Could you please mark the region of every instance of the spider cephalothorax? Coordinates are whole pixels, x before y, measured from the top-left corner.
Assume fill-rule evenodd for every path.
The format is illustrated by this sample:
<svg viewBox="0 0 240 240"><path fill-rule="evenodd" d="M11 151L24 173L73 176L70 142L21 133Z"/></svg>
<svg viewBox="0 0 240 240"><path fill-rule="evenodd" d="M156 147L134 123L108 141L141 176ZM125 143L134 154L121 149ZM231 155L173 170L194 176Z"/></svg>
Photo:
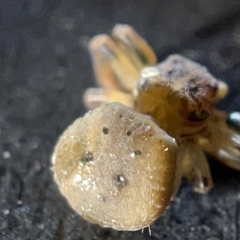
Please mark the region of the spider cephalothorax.
<svg viewBox="0 0 240 240"><path fill-rule="evenodd" d="M215 103L219 98L221 93L218 89L224 85L220 85L218 81L209 74L205 68L179 55L172 55L163 62L154 67L147 67L142 70L141 77L142 77L138 84L134 104L134 108L138 111L145 114L151 115L163 129L176 138L193 135L206 127L208 121Z"/></svg>
<svg viewBox="0 0 240 240"><path fill-rule="evenodd" d="M192 183L195 190L204 194L213 186L211 175L204 151L208 152L227 165L236 169L240 170L240 135L237 131L226 124L226 113L216 110L215 103L227 94L228 88L225 83L213 77L206 68L180 55L172 55L162 62L156 65L156 57L150 46L130 27L126 25L117 25L112 32L112 38L106 35L100 35L93 38L89 45L96 77L102 88L91 88L86 91L84 98L86 106L93 110L74 122L63 134L55 148L52 160L55 177L62 193L66 196L73 208L89 221L120 230L135 230L147 226L159 216L170 200L176 193L180 184L181 177L184 176Z"/></svg>

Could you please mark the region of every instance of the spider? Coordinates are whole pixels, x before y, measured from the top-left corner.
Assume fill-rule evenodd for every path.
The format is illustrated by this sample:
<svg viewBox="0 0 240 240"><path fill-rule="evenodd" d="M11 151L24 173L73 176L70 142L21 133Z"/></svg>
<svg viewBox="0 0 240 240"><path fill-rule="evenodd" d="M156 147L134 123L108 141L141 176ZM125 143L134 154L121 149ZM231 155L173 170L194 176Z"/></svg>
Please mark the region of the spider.
<svg viewBox="0 0 240 240"><path fill-rule="evenodd" d="M118 25L114 27L110 36L104 34L94 37L89 44L89 48L97 81L101 87L87 89L84 95L85 105L92 110L83 117L76 120L63 134L56 145L52 159L55 178L63 195L67 198L71 206L87 220L105 227L111 227L118 230L136 230L150 225L164 210L169 202L176 194L183 175L193 186L194 190L200 193L205 193L213 187L213 183L208 163L204 152L208 152L224 164L240 171L240 134L236 129L227 124L227 118L233 124L236 117L232 119L215 107L216 102L225 97L228 91L227 84L213 77L205 67L182 56L174 54L157 64L156 56L150 46L128 25Z"/></svg>
<svg viewBox="0 0 240 240"><path fill-rule="evenodd" d="M112 34L112 38L106 35L100 35L93 38L90 43L89 48L92 56L95 73L97 81L104 88L91 88L86 91L84 98L86 106L91 110L102 104L108 102L119 102L134 109L138 112L152 116L159 126L176 139L179 145L183 166L188 166L189 169L182 167L184 174L193 184L195 189L200 192L205 192L212 187L212 182L207 163L203 150L215 156L218 160L231 167L240 170L240 152L238 148L240 144L240 135L226 125L226 114L215 109L215 103L226 96L228 89L227 84L215 78L209 73L205 67L182 56L174 54L170 56L164 61L156 65L156 57L150 46L135 32L133 28L127 25L116 25L113 29Z"/></svg>

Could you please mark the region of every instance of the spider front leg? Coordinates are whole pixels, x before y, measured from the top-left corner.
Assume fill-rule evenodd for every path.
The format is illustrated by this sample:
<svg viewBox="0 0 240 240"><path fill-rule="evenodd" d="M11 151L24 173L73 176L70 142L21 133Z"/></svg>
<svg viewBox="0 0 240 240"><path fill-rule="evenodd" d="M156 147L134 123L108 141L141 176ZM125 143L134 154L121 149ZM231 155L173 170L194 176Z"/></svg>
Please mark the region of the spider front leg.
<svg viewBox="0 0 240 240"><path fill-rule="evenodd" d="M104 103L115 101L122 103L132 108L132 93L140 77L140 72L143 67L147 65L152 65L156 64L156 56L151 48L134 30L134 29L127 25L116 25L113 29L112 34L112 38L104 34L94 37L89 44L89 50L91 54L94 70L97 81L103 89L97 88L87 90L84 96L84 102L88 108L92 109Z"/></svg>
<svg viewBox="0 0 240 240"><path fill-rule="evenodd" d="M187 179L192 185L195 191L203 194L207 192L213 187L213 183L211 174L208 162L204 153L202 149L194 140L189 140L191 141L186 140L179 144L178 158L177 160L181 162L182 176L186 177Z"/></svg>
<svg viewBox="0 0 240 240"><path fill-rule="evenodd" d="M123 92L115 89L101 88L88 88L85 93L84 96L84 100L85 104L88 108L92 110L98 107L104 103L117 102L121 103L128 107L133 108L133 95L128 93Z"/></svg>

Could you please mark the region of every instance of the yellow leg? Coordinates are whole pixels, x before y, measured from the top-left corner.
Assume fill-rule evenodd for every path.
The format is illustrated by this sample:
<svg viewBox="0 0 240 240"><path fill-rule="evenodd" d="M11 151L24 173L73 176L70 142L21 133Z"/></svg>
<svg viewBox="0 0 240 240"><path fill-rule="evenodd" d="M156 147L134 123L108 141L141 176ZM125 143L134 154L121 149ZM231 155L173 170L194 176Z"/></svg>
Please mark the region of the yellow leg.
<svg viewBox="0 0 240 240"><path fill-rule="evenodd" d="M141 70L144 66L155 65L157 62L156 56L152 49L144 39L138 35L134 29L130 26L128 25L118 24L113 28L112 33L112 35L119 45L123 50L129 58L136 67Z"/></svg>
<svg viewBox="0 0 240 240"><path fill-rule="evenodd" d="M89 50L91 54L95 73L97 80L101 86L105 88L122 90L128 92L132 92L140 78L140 72L143 67L147 65L152 65L156 64L156 58L154 53L150 46L128 25L116 25L112 32L112 38L104 34L96 36L90 41L89 46Z"/></svg>
<svg viewBox="0 0 240 240"><path fill-rule="evenodd" d="M91 53L93 61L94 68L98 82L104 87L109 87L109 81L113 85L118 86L114 88L120 89L131 92L134 88L139 78L139 72L131 62L129 58L125 54L116 43L116 42L106 35L101 35L94 37L91 41L89 45L89 49ZM109 74L106 76L105 74Z"/></svg>
<svg viewBox="0 0 240 240"><path fill-rule="evenodd" d="M205 193L208 191L213 187L213 183L208 163L203 151L200 146L193 142L185 142L179 146L179 154L178 158L182 160L182 168L183 174L193 186L194 190L200 193Z"/></svg>
<svg viewBox="0 0 240 240"><path fill-rule="evenodd" d="M198 140L200 145L202 146L204 150L208 152L214 156L220 161L226 165L235 169L240 170L240 133L229 127L226 123L226 113L218 111L214 111L212 119L209 121L208 128L205 132L200 135Z"/></svg>
<svg viewBox="0 0 240 240"><path fill-rule="evenodd" d="M118 102L124 104L124 105L129 107L132 108L133 100L133 96L130 94L126 93L116 90L112 89L100 88L88 88L85 93L83 98L85 105L86 106L90 109L92 110L96 108L105 103L116 102Z"/></svg>
<svg viewBox="0 0 240 240"><path fill-rule="evenodd" d="M116 57L111 51L108 46L110 41L112 44L112 40L106 35L100 35L96 37L95 37L90 41L89 46L89 50L90 54L91 54L93 67L95 75L97 81L100 85L101 86L108 89L121 89L119 85L118 80L111 67L109 63L110 61Z"/></svg>

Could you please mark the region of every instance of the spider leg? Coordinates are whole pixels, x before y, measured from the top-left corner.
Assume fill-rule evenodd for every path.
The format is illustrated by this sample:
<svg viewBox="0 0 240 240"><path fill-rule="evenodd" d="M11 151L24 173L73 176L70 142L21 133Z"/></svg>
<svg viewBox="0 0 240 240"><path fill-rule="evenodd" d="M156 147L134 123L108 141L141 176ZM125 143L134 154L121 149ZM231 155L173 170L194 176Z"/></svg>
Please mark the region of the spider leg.
<svg viewBox="0 0 240 240"><path fill-rule="evenodd" d="M101 86L108 88L118 89L124 91L129 92L133 91L139 79L141 69L146 65L151 65L156 64L156 58L154 53L150 46L128 25L116 25L113 30L112 33L113 38L110 37L104 34L96 36L90 41L89 46L89 50L91 54L95 73L97 79Z"/></svg>
<svg viewBox="0 0 240 240"><path fill-rule="evenodd" d="M93 66L98 83L105 88L110 88L122 90L130 93L135 86L138 80L139 76L139 72L131 62L130 60L113 39L106 35L98 35L91 40L89 46L89 50L92 56Z"/></svg>
<svg viewBox="0 0 240 240"><path fill-rule="evenodd" d="M190 141L187 141L183 143L179 146L178 160L179 158L182 162L182 175L186 177L188 180L193 186L194 190L200 193L205 193L209 191L213 186L213 183L211 174L209 166L205 155L203 151L200 146L199 146L194 142Z"/></svg>
<svg viewBox="0 0 240 240"><path fill-rule="evenodd" d="M135 87L139 73L137 71L131 63L125 54L113 39L106 35L98 35L91 40L89 44L89 50L91 54L92 58L93 66L96 78L98 82L103 88L91 88L87 89L83 97L85 105L91 110L99 106L104 103L115 102L119 102L132 108L132 96L130 91Z"/></svg>
<svg viewBox="0 0 240 240"><path fill-rule="evenodd" d="M240 133L235 129L228 126L226 122L227 120L227 115L223 112L217 110L213 112L213 116L209 122L208 129L200 135L198 140L200 145L202 146L204 150L208 152L215 157L220 161L226 165L234 169L240 170Z"/></svg>
<svg viewBox="0 0 240 240"><path fill-rule="evenodd" d="M85 92L84 99L85 104L88 108L93 109L102 104L115 101L122 103L127 106L132 107L133 100L131 94L135 88L140 78L140 73L143 67L147 65L152 65L156 64L156 56L151 48L134 30L134 29L127 25L123 25L117 24L112 31L112 38L104 34L93 37L89 44L89 50L91 54L95 75L98 82L104 89L91 88Z"/></svg>
<svg viewBox="0 0 240 240"><path fill-rule="evenodd" d="M88 88L84 94L83 98L85 105L87 108L92 110L96 108L105 103L116 102L122 103L123 104L131 108L133 107L133 95L117 90L113 89L101 88Z"/></svg>
<svg viewBox="0 0 240 240"><path fill-rule="evenodd" d="M105 88L110 89L121 89L115 74L109 63L113 59L117 57L113 54L108 46L109 42L114 44L109 36L105 35L99 35L94 37L93 37L89 43L88 48L91 55L91 56L95 77L99 85Z"/></svg>
<svg viewBox="0 0 240 240"><path fill-rule="evenodd" d="M177 155L176 166L175 179L174 184L173 193L171 197L171 200L174 200L177 194L181 184L182 180L183 173L182 168L182 160L180 154Z"/></svg>
<svg viewBox="0 0 240 240"><path fill-rule="evenodd" d="M144 39L138 35L134 29L131 26L122 24L116 24L112 31L112 35L115 40L120 47L125 53L131 61L134 66L140 71L144 66L148 66L155 65L157 62L156 56L152 49Z"/></svg>

